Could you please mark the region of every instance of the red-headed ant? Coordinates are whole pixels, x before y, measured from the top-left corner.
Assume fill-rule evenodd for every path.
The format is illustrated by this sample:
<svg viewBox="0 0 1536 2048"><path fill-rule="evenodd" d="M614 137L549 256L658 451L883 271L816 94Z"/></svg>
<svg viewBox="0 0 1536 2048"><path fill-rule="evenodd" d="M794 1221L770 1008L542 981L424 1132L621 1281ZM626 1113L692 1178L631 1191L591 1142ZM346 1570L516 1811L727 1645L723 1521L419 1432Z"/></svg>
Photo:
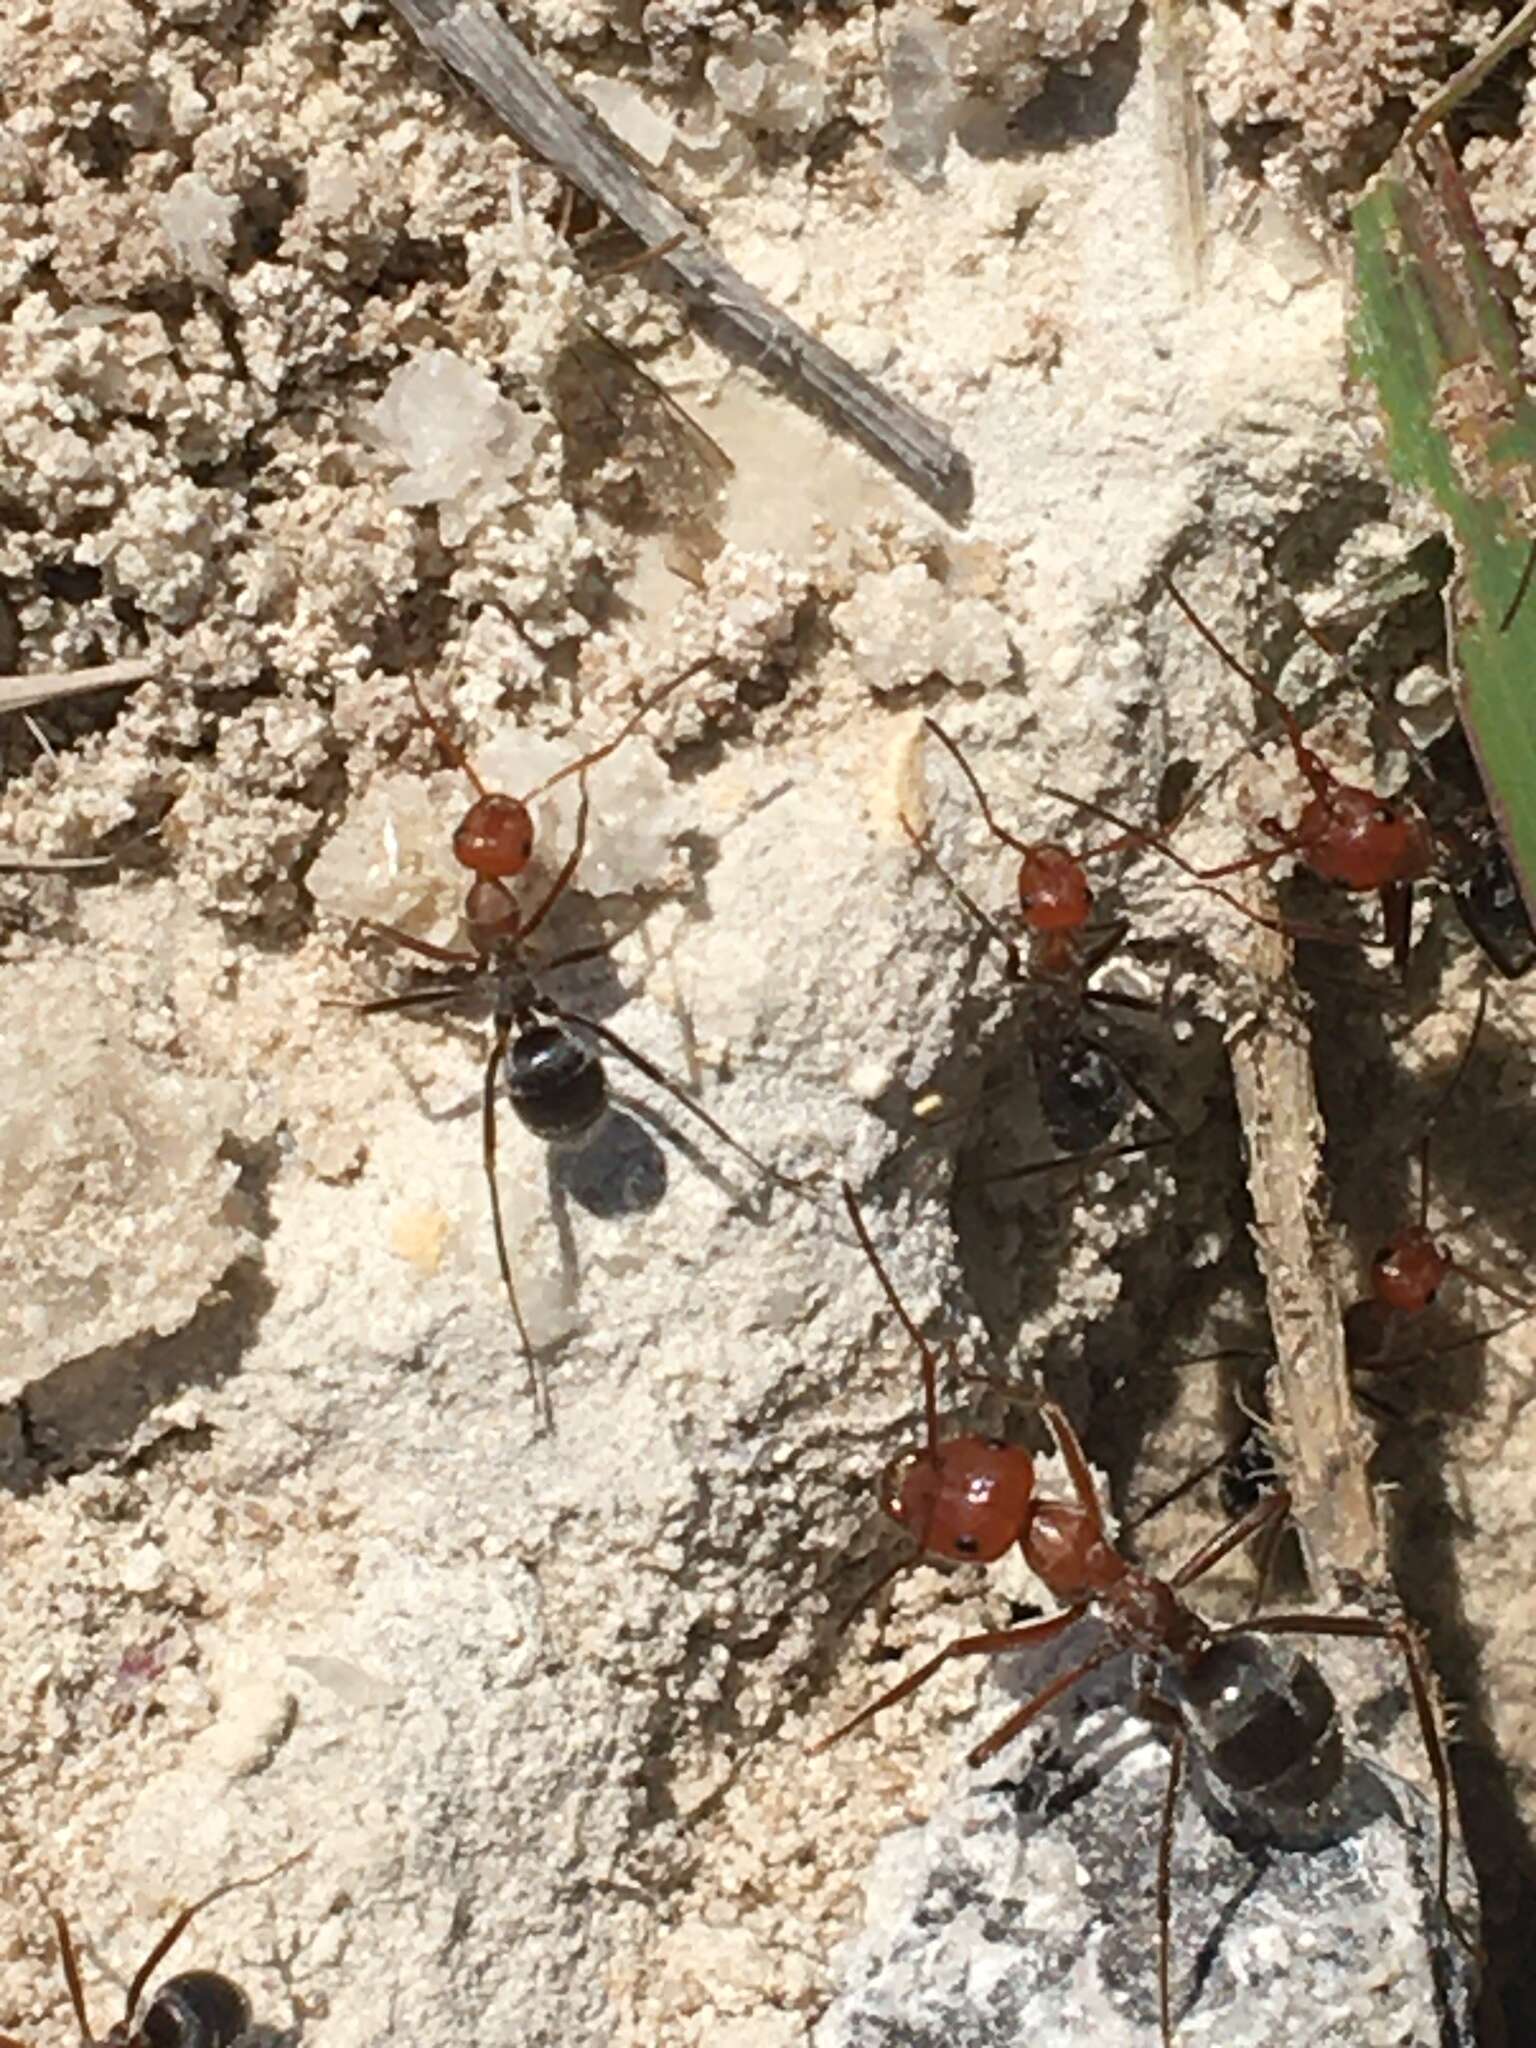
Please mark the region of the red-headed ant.
<svg viewBox="0 0 1536 2048"><path fill-rule="evenodd" d="M1439 1906L1460 1942L1471 1947L1449 1904L1450 1779L1424 1655L1409 1626L1361 1616L1291 1613L1252 1616L1239 1625L1214 1627L1185 1604L1183 1590L1289 1513L1289 1495L1275 1490L1205 1543L1165 1581L1123 1558L1109 1532L1083 1448L1065 1413L1049 1399L1040 1405L1071 1483L1070 1501L1042 1499L1029 1453L968 1434L944 1435L938 1410L936 1357L916 1328L874 1246L852 1190L843 1195L859 1241L921 1361L925 1422L924 1443L886 1470L881 1502L924 1555L956 1561L995 1562L1013 1543L1061 1608L1042 1619L955 1639L815 1746L823 1751L913 1694L955 1658L1009 1654L1047 1644L1094 1611L1107 1630L1098 1646L1031 1696L969 1753L973 1768L998 1755L1049 1707L1110 1660L1131 1653L1152 1666L1148 1707L1171 1731L1170 1767L1157 1860L1160 2021L1165 2048L1174 2042L1170 1938L1173 1836L1188 1749L1235 1818L1247 1829L1281 1846L1318 1847L1336 1831L1349 1761L1334 1695L1310 1659L1266 1638L1306 1636L1375 1640L1394 1645L1401 1655L1435 1789L1439 1824L1437 1880Z"/></svg>
<svg viewBox="0 0 1536 2048"><path fill-rule="evenodd" d="M1163 579L1170 598L1203 641L1271 707L1280 720L1298 770L1311 793L1296 820L1288 825L1271 816L1259 821L1275 845L1211 869L1190 871L1206 882L1269 866L1287 854L1295 856L1322 881L1352 892L1377 894L1381 904L1384 936L1400 972L1405 971L1411 932L1412 887L1437 869L1437 844L1433 829L1418 805L1406 798L1387 797L1339 778L1307 742L1299 720L1269 682L1237 658L1195 611L1170 578Z"/></svg>
<svg viewBox="0 0 1536 2048"><path fill-rule="evenodd" d="M493 997L493 1030L482 1086L482 1150L498 1266L525 1358L531 1395L546 1424L551 1415L513 1277L496 1171L498 1077L503 1076L513 1112L525 1129L548 1145L584 1140L603 1116L610 1100L601 1052L617 1054L681 1105L719 1140L766 1178L795 1190L801 1186L758 1158L682 1087L610 1026L566 1007L541 989L525 949L575 878L585 846L589 813L588 774L634 732L646 715L703 668L708 659L693 664L651 692L608 740L560 768L523 796L488 790L465 752L411 684L423 718L448 758L468 778L476 797L452 835L455 859L473 875L463 909L468 948L444 947L368 919L362 927L452 972L402 994L371 999L355 1007L370 1015L450 1002L488 987ZM531 805L559 782L575 776L580 794L573 847L536 906L527 914L508 885L528 868L536 839ZM600 957L614 942L606 939L537 963L537 977Z"/></svg>
<svg viewBox="0 0 1536 2048"><path fill-rule="evenodd" d="M1480 992L1473 1024L1455 1068L1424 1131L1418 1148L1419 1196L1417 1218L1392 1234L1372 1255L1369 1274L1370 1296L1351 1305L1345 1314L1346 1347L1350 1366L1360 1371L1383 1372L1399 1369L1435 1353L1401 1354L1396 1341L1434 1306L1446 1281L1456 1275L1524 1315L1536 1305L1523 1301L1483 1270L1455 1256L1429 1226L1430 1154L1433 1129L1467 1072L1486 1013L1487 987ZM1479 1340L1462 1338L1461 1345Z"/></svg>
<svg viewBox="0 0 1536 2048"><path fill-rule="evenodd" d="M150 1978L195 1917L210 1905L233 1892L269 1882L301 1859L293 1856L271 1872L222 1884L177 1914L152 1947L130 1982L122 2018L101 2038L94 2033L87 2010L78 1956L66 1918L58 1909L49 1909L59 1948L60 1961L83 2048L230 2048L251 2026L251 2007L242 1989L217 1972L195 1970L178 1974L159 1986L141 2017L137 2012ZM0 2035L0 2048L26 2048L26 2044L9 2035Z"/></svg>
<svg viewBox="0 0 1536 2048"><path fill-rule="evenodd" d="M1027 842L1001 825L973 768L954 739L931 717L924 726L953 759L969 787L992 836L1019 856L1017 918L1022 926L1026 953L998 916L988 913L943 869L925 835L903 816L906 834L986 936L1001 948L1009 978L1029 983L1033 998L1029 1029L1042 1115L1053 1142L1070 1159L1090 1154L1101 1159L1144 1151L1178 1136L1174 1120L1101 1041L1083 1027L1084 1010L1091 1006L1115 1006L1139 1010L1156 1008L1134 996L1091 986L1092 976L1124 942L1128 928L1124 920L1094 925L1095 896L1083 864L1109 854L1153 842L1156 836L1125 828L1113 839L1076 853L1057 841ZM1133 1098L1153 1114L1164 1134L1102 1152ZM1020 1178L1018 1169L995 1178Z"/></svg>

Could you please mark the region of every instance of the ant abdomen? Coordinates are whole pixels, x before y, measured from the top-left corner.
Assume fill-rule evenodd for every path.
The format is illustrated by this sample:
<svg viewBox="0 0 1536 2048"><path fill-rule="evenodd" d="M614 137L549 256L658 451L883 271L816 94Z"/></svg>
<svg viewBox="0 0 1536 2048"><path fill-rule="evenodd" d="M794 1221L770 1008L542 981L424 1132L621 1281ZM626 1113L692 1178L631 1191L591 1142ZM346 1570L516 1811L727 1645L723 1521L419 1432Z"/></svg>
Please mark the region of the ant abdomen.
<svg viewBox="0 0 1536 2048"><path fill-rule="evenodd" d="M912 1535L925 1553L957 1562L994 1563L1019 1539L1029 1514L1034 1488L1034 1461L1024 1448L973 1435L958 1435L943 1440L930 1452L921 1452L888 1467L882 1487L882 1504L889 1516Z"/></svg>
<svg viewBox="0 0 1536 2048"><path fill-rule="evenodd" d="M1057 1149L1067 1154L1088 1153L1109 1140L1127 1107L1127 1090L1113 1059L1089 1039L1074 1033L1041 1047L1036 1064L1038 1093L1043 1121Z"/></svg>
<svg viewBox="0 0 1536 2048"><path fill-rule="evenodd" d="M251 2007L243 1991L226 1977L211 1971L189 1971L167 1980L157 1991L137 2031L126 2039L135 2048L142 2042L144 2048L229 2048L251 2025ZM108 2043L121 2039L114 2031Z"/></svg>
<svg viewBox="0 0 1536 2048"><path fill-rule="evenodd" d="M1338 1831L1337 1797L1345 1775L1345 1750L1334 1696L1310 1658L1271 1639L1239 1633L1215 1638L1194 1660L1163 1670L1161 1686L1195 1732L1194 1746L1202 1771L1242 1823L1284 1846L1314 1846Z"/></svg>
<svg viewBox="0 0 1536 2048"><path fill-rule="evenodd" d="M1536 935L1509 857L1496 831L1490 828L1477 845L1476 855L1453 882L1453 894L1466 927L1498 971L1508 979L1520 978L1536 967Z"/></svg>
<svg viewBox="0 0 1536 2048"><path fill-rule="evenodd" d="M512 1109L525 1128L545 1142L573 1141L585 1135L602 1117L608 1105L607 1081L600 1058L585 1042L559 1024L541 1023L518 1032L508 1046L505 1065L506 1086Z"/></svg>

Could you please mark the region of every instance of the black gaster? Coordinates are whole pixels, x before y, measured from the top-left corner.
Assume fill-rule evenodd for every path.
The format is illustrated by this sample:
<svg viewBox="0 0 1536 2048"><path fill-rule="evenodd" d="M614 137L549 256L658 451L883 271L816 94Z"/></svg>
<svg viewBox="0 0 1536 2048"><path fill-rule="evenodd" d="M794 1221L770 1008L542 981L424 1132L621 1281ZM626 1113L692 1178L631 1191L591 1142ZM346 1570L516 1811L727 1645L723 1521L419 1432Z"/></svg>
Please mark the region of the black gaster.
<svg viewBox="0 0 1536 2048"><path fill-rule="evenodd" d="M1046 1041L1037 1048L1036 1063L1037 1087L1043 1118L1055 1146L1065 1154L1089 1152L1108 1142L1129 1106L1128 1092L1113 1059L1085 1036L1070 1034Z"/></svg>
<svg viewBox="0 0 1536 2048"><path fill-rule="evenodd" d="M210 1971L192 1971L170 1978L158 1989L133 2039L149 2048L229 2048L251 2025L251 2008L243 1992L227 1978Z"/></svg>
<svg viewBox="0 0 1536 2048"><path fill-rule="evenodd" d="M601 1119L608 1105L607 1081L601 1060L589 1045L557 1023L538 1023L519 1031L508 1046L505 1064L506 1085L512 1109L525 1128L545 1142L556 1143L581 1138Z"/></svg>
<svg viewBox="0 0 1536 2048"><path fill-rule="evenodd" d="M1196 1730L1201 1763L1243 1817L1282 1844L1304 1846L1328 1828L1330 1804L1341 1787L1346 1761L1334 1696L1312 1662L1298 1651L1265 1638L1239 1634L1217 1638L1188 1666L1166 1678L1168 1693Z"/></svg>
<svg viewBox="0 0 1536 2048"><path fill-rule="evenodd" d="M1536 967L1536 935L1504 844L1489 820L1487 832L1477 834L1477 860L1458 875L1451 891L1462 919L1474 940L1499 973L1509 979L1519 979Z"/></svg>

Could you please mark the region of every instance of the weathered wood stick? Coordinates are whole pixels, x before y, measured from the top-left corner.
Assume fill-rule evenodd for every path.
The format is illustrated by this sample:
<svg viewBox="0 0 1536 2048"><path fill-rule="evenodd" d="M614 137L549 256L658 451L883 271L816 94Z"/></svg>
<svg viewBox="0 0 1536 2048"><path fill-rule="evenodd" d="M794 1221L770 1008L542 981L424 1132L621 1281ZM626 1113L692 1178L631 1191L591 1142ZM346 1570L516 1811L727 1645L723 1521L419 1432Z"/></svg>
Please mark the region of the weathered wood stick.
<svg viewBox="0 0 1536 2048"><path fill-rule="evenodd" d="M714 252L694 223L658 191L598 117L574 105L485 0L391 0L426 49L460 77L519 142L632 232L653 255L646 269L663 275L685 305L694 324L723 350L847 433L946 517L959 522L970 508L974 486L969 463L944 432L907 403L886 393L778 309Z"/></svg>

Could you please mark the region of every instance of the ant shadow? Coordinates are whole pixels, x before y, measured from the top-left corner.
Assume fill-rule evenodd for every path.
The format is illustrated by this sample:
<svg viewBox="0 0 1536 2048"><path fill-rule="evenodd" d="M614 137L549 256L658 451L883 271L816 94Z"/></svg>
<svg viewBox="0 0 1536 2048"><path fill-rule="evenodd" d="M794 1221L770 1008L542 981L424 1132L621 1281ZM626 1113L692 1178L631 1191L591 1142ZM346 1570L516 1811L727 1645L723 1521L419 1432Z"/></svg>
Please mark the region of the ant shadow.
<svg viewBox="0 0 1536 2048"><path fill-rule="evenodd" d="M676 1132L637 1103L627 1108L612 1100L598 1128L584 1144L549 1148L549 1183L552 1208L570 1201L592 1216L608 1221L646 1214L657 1208L666 1194L669 1176L666 1155L639 1118L658 1122L684 1151L698 1151L681 1143Z"/></svg>

